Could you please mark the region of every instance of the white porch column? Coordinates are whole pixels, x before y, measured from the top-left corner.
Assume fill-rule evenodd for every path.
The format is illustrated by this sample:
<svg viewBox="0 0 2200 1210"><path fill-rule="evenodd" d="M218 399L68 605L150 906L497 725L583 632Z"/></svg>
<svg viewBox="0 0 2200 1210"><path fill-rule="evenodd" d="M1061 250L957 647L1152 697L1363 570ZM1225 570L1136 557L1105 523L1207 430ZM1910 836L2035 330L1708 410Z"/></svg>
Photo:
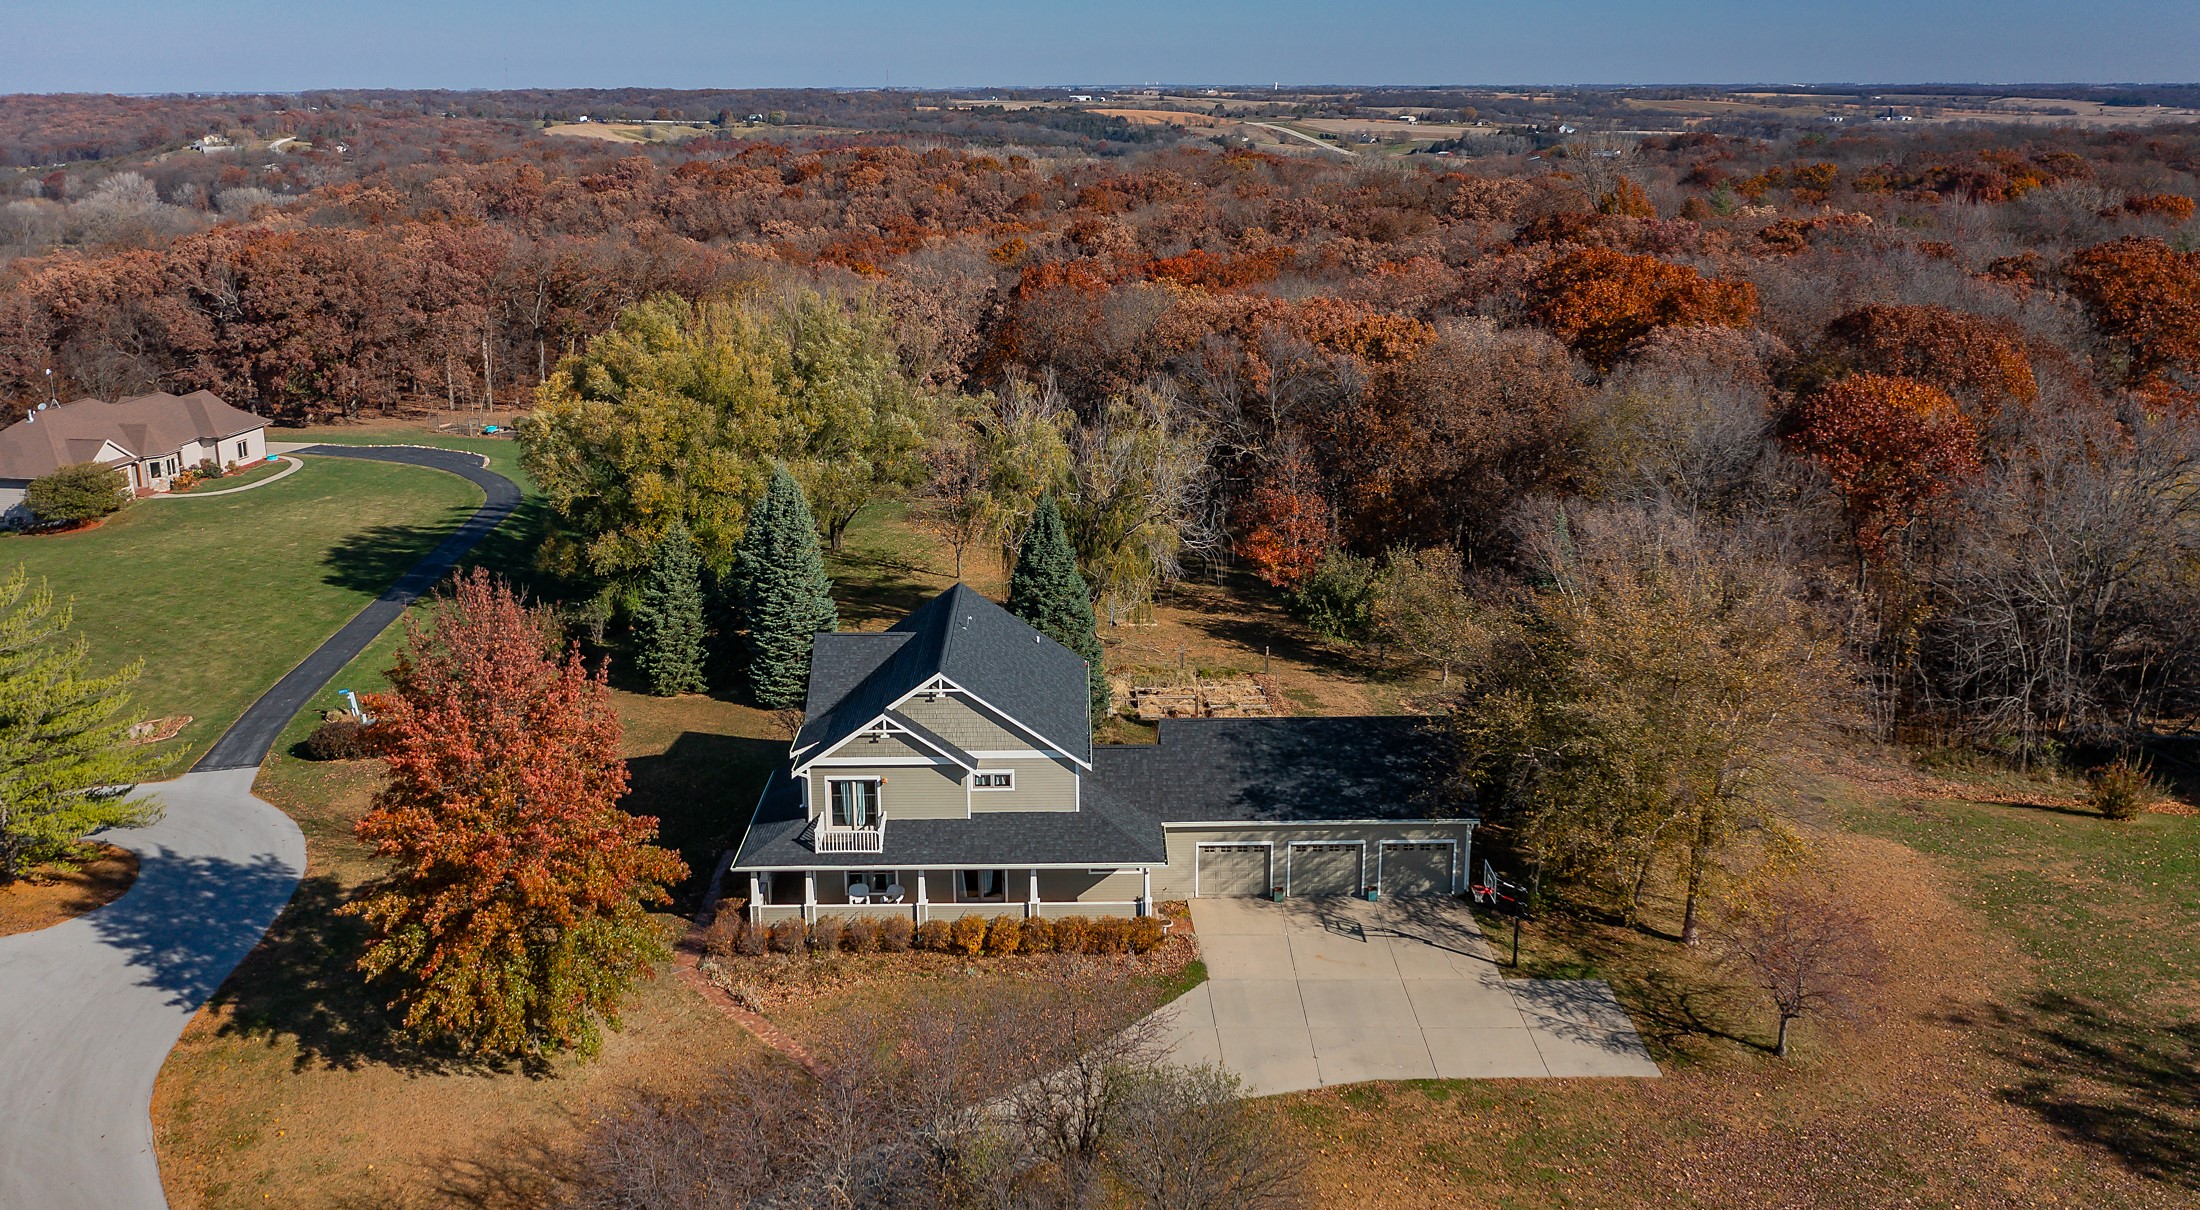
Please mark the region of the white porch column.
<svg viewBox="0 0 2200 1210"><path fill-rule="evenodd" d="M1039 869L1033 868L1028 871L1029 875L1029 895L1026 903L1027 911L1027 916L1041 916L1040 906Z"/></svg>
<svg viewBox="0 0 2200 1210"><path fill-rule="evenodd" d="M752 871L749 876L750 885L748 918L752 921L761 921L762 889L762 881L760 873Z"/></svg>
<svg viewBox="0 0 2200 1210"><path fill-rule="evenodd" d="M815 871L804 871L804 895L802 916L806 923L815 921L817 904Z"/></svg>
<svg viewBox="0 0 2200 1210"><path fill-rule="evenodd" d="M926 917L926 908L928 904L925 870L920 869L915 872L915 923L923 923Z"/></svg>
<svg viewBox="0 0 2200 1210"><path fill-rule="evenodd" d="M1151 879L1151 867L1142 868L1142 890L1139 914L1143 916L1150 916L1154 914Z"/></svg>

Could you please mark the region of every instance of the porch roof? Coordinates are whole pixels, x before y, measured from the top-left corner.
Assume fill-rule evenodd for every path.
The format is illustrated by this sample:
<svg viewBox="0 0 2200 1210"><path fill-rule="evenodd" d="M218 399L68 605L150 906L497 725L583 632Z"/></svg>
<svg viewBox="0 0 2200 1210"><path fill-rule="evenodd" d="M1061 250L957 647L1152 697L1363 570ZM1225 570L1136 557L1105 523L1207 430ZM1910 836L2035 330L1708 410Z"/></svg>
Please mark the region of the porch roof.
<svg viewBox="0 0 2200 1210"><path fill-rule="evenodd" d="M775 770L734 861L734 869L873 869L1134 866L1167 864L1166 846L1159 825L1148 815L1099 793L1087 782L1080 810L980 812L966 818L906 819L888 814L881 853L819 853L803 840L811 822L803 809L798 784Z"/></svg>

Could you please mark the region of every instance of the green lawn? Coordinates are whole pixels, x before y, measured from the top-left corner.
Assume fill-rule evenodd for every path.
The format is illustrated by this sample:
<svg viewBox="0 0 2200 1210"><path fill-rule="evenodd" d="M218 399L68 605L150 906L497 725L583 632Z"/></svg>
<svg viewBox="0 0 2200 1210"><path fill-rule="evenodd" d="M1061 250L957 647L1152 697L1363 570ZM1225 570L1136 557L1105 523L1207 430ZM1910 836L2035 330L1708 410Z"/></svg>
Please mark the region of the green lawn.
<svg viewBox="0 0 2200 1210"><path fill-rule="evenodd" d="M295 475L250 492L200 501L139 503L94 529L65 535L0 535L0 568L21 563L74 603L74 631L88 639L96 667L105 668L143 657L146 671L135 692L135 710L147 716L191 715L193 722L164 750L170 771L186 768L256 697L458 525L483 499L477 487L439 471L386 464L315 459Z"/></svg>
<svg viewBox="0 0 2200 1210"><path fill-rule="evenodd" d="M281 462L263 462L249 466L243 471L199 482L190 487L171 493L177 496L185 496L201 493L209 494L242 488L274 477L289 468L289 464Z"/></svg>
<svg viewBox="0 0 2200 1210"><path fill-rule="evenodd" d="M360 432L312 429L278 434L278 440L331 445L412 445L457 450L487 456L490 469L516 482L524 495L518 510L476 548L466 563L478 564L530 588L535 596L555 600L564 595L561 586L546 578L535 566L535 555L550 524L550 515L535 486L520 465L518 444L511 439L455 436L417 432Z"/></svg>

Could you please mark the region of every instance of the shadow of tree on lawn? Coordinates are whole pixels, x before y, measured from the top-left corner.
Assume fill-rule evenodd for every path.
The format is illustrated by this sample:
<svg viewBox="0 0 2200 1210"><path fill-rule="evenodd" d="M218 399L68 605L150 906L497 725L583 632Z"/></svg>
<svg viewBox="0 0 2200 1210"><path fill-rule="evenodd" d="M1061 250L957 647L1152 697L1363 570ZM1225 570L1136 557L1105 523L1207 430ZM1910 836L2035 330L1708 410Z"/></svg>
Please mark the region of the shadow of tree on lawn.
<svg viewBox="0 0 2200 1210"><path fill-rule="evenodd" d="M451 511L444 520L424 525L372 525L344 537L323 556L323 582L333 587L377 597L457 530L474 511L471 507Z"/></svg>
<svg viewBox="0 0 2200 1210"><path fill-rule="evenodd" d="M2168 1022L2147 1019L2133 1011L2056 992L2039 992L2016 1007L1996 1005L1983 1010L1948 1015L1947 1023L1985 1033L1991 1050L2020 1070L2018 1082L2000 1094L2007 1100L2030 1110L2068 1137L2105 1148L2136 1174L2187 1189L2200 1189L2200 1018Z"/></svg>
<svg viewBox="0 0 2200 1210"><path fill-rule="evenodd" d="M657 843L679 852L690 868L690 879L678 892L683 900L693 900L707 882L720 852L738 841L749 822L769 772L787 756L787 742L713 733L682 732L662 754L628 759L629 791L621 805L630 812L659 818Z"/></svg>
<svg viewBox="0 0 2200 1210"><path fill-rule="evenodd" d="M368 938L364 923L337 911L353 896L330 874L306 878L262 941L215 994L209 1007L229 1010L219 1030L222 1035L264 1040L289 1038L297 1048L294 1070L321 1066L349 1070L380 1064L422 1075L507 1068L473 1061L446 1050L424 1046L401 1031L401 1015L385 1007L391 988L367 983L355 964Z"/></svg>

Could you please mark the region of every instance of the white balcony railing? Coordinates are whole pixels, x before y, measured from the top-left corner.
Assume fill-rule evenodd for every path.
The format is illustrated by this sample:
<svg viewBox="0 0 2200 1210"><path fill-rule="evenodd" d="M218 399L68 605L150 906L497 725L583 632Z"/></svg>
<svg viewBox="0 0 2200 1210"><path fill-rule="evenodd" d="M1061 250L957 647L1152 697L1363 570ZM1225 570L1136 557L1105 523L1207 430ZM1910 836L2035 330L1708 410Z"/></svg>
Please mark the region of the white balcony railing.
<svg viewBox="0 0 2200 1210"><path fill-rule="evenodd" d="M825 817L818 820L814 835L814 850L821 854L874 854L883 852L883 831L886 820L882 809L872 825L861 827L834 827Z"/></svg>

